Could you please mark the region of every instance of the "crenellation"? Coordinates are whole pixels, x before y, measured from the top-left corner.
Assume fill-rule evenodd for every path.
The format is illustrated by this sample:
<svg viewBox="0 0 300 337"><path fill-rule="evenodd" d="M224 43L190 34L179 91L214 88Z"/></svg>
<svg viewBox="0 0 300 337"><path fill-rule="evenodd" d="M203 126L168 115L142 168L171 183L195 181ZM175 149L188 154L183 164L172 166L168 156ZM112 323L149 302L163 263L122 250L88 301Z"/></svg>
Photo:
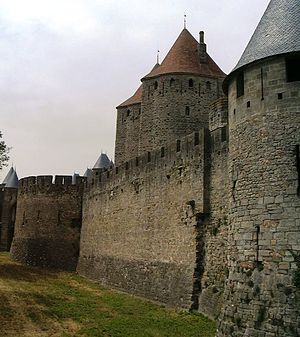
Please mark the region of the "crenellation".
<svg viewBox="0 0 300 337"><path fill-rule="evenodd" d="M203 32L200 33L200 45L185 28L161 64L156 64L149 74L143 77L141 85L134 95L117 107L117 122L115 164L105 155L105 160L100 156L93 169L89 171L89 179L82 177L68 176L43 176L22 178L19 185L15 235L11 251L14 258L28 264L67 269L77 268L78 273L105 285L184 309L198 311L218 321L217 337L292 337L300 335L299 281L300 269L300 200L299 196L300 176L299 148L300 144L300 77L299 68L292 68L287 64L292 57L294 67L300 64L300 50L299 35L295 34L295 22L300 22L299 0L272 0L265 15L237 66L223 81L225 75L207 53ZM286 41L291 49L298 45L298 50L284 49L283 41L287 33L294 37ZM286 27L279 40L275 33L277 28ZM0 190L0 207L6 197Z"/></svg>

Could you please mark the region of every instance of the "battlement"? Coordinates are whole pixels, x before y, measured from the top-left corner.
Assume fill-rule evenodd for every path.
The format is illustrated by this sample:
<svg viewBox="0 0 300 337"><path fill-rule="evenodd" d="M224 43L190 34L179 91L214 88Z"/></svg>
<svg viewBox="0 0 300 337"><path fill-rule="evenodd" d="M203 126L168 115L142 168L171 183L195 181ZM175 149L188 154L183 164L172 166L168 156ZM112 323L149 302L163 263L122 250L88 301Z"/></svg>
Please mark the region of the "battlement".
<svg viewBox="0 0 300 337"><path fill-rule="evenodd" d="M32 194L40 193L44 193L65 192L69 190L77 190L84 185L86 178L80 176L76 176L76 181L74 184L72 181L72 176L56 175L57 176L48 175L43 176L31 176L20 179L19 184L19 193L34 193Z"/></svg>
<svg viewBox="0 0 300 337"><path fill-rule="evenodd" d="M99 170L94 170L94 175L90 182L88 182L87 187L88 190L95 188L105 188L107 184L111 184L118 183L124 179L128 179L130 176L139 175L155 170L161 170L163 171L173 166L179 165L188 160L192 160L198 157L199 161L203 160L204 152L205 136L208 130L202 129L197 132L194 132L189 135L167 145L145 153L140 156L133 158L126 162L107 170L103 169Z"/></svg>

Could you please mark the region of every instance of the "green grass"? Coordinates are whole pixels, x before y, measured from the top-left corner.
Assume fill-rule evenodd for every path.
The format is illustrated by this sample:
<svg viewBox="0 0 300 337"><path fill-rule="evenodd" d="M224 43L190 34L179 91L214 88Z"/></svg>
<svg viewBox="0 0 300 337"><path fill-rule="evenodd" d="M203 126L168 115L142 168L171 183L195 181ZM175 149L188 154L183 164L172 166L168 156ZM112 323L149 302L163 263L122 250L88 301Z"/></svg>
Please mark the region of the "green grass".
<svg viewBox="0 0 300 337"><path fill-rule="evenodd" d="M10 260L8 254L0 254L0 336L31 336L55 336L126 337L213 337L215 333L215 323L201 315L168 309L162 306L139 298L115 291L106 289L96 284L86 280L73 273L58 273L22 266Z"/></svg>

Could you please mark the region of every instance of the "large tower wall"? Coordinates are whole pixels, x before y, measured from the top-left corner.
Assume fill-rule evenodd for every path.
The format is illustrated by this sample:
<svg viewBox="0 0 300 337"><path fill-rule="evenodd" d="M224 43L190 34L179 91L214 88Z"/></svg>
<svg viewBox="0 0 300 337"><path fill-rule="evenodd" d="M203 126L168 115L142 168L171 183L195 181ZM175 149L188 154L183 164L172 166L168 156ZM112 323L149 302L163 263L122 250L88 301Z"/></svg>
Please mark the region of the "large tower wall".
<svg viewBox="0 0 300 337"><path fill-rule="evenodd" d="M83 186L80 176L76 184L72 185L72 176L56 176L55 183L52 183L53 177L51 176L26 177L20 180L18 194L18 202L16 216L15 233L11 249L11 255L16 260L30 265L71 270L75 270L79 252L79 243L81 224L81 217Z"/></svg>
<svg viewBox="0 0 300 337"><path fill-rule="evenodd" d="M227 281L225 297L227 302L220 318L218 337L249 336L253 337L266 336L290 337L300 335L300 287L299 283L300 267L300 216L299 171L300 117L300 82L287 82L285 58L277 56L244 68L244 94L237 98L237 74L233 76L229 84L229 190L230 204L229 221L230 225L229 242L229 277Z"/></svg>
<svg viewBox="0 0 300 337"><path fill-rule="evenodd" d="M0 188L0 251L9 251L12 243L14 233L15 219L17 199L17 192L18 192L17 188L8 188L2 187L4 188Z"/></svg>
<svg viewBox="0 0 300 337"><path fill-rule="evenodd" d="M208 126L209 105L222 94L221 79L188 75L169 75L164 75L151 79L144 79L143 84L140 129L140 138L138 146L139 155L174 141L202 128ZM194 84L190 87L190 80Z"/></svg>

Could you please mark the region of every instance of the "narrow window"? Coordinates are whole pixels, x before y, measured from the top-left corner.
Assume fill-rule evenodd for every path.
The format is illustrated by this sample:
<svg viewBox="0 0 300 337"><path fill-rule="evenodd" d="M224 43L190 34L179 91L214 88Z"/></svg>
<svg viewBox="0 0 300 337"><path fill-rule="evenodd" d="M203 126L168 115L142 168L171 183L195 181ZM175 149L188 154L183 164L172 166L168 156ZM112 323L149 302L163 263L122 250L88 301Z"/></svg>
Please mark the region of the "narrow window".
<svg viewBox="0 0 300 337"><path fill-rule="evenodd" d="M185 115L188 116L190 115L190 108L191 107L187 106L185 108Z"/></svg>
<svg viewBox="0 0 300 337"><path fill-rule="evenodd" d="M115 173L118 174L119 172L119 167L116 167L115 169Z"/></svg>
<svg viewBox="0 0 300 337"><path fill-rule="evenodd" d="M172 78L170 80L170 87L174 86L175 82L175 80L176 79Z"/></svg>
<svg viewBox="0 0 300 337"><path fill-rule="evenodd" d="M161 157L163 158L165 155L165 148L163 147L161 147Z"/></svg>
<svg viewBox="0 0 300 337"><path fill-rule="evenodd" d="M221 133L221 141L224 142L227 140L227 128L225 125L223 128L222 126Z"/></svg>
<svg viewBox="0 0 300 337"><path fill-rule="evenodd" d="M125 169L128 170L129 168L129 163L127 161L125 164Z"/></svg>
<svg viewBox="0 0 300 337"><path fill-rule="evenodd" d="M154 89L156 90L158 87L158 82L156 80L154 84Z"/></svg>
<svg viewBox="0 0 300 337"><path fill-rule="evenodd" d="M283 98L283 93L278 93L278 100L282 100Z"/></svg>
<svg viewBox="0 0 300 337"><path fill-rule="evenodd" d="M192 88L194 87L194 83L193 79L189 79L189 87Z"/></svg>
<svg viewBox="0 0 300 337"><path fill-rule="evenodd" d="M176 151L179 152L180 152L181 148L181 141L179 140L177 140L176 145Z"/></svg>
<svg viewBox="0 0 300 337"><path fill-rule="evenodd" d="M245 73L241 72L237 75L236 83L237 97L240 97L244 95L244 74Z"/></svg>
<svg viewBox="0 0 300 337"><path fill-rule="evenodd" d="M300 55L296 55L298 56L294 56L288 57L286 59L286 68L287 82L289 82L300 81Z"/></svg>
<svg viewBox="0 0 300 337"><path fill-rule="evenodd" d="M207 90L211 90L211 82L207 81L206 84L206 88Z"/></svg>
<svg viewBox="0 0 300 337"><path fill-rule="evenodd" d="M110 172L108 170L107 172L107 178L111 177L110 176Z"/></svg>
<svg viewBox="0 0 300 337"><path fill-rule="evenodd" d="M136 157L135 162L135 166L138 167L139 165L139 157Z"/></svg>
<svg viewBox="0 0 300 337"><path fill-rule="evenodd" d="M195 132L194 135L194 143L195 147L197 145L199 145L199 132Z"/></svg>
<svg viewBox="0 0 300 337"><path fill-rule="evenodd" d="M151 152L148 152L147 159L148 163L151 162Z"/></svg>
<svg viewBox="0 0 300 337"><path fill-rule="evenodd" d="M250 108L251 104L249 100L247 103L247 108Z"/></svg>
<svg viewBox="0 0 300 337"><path fill-rule="evenodd" d="M127 113L127 118L130 114L130 110L128 108Z"/></svg>

